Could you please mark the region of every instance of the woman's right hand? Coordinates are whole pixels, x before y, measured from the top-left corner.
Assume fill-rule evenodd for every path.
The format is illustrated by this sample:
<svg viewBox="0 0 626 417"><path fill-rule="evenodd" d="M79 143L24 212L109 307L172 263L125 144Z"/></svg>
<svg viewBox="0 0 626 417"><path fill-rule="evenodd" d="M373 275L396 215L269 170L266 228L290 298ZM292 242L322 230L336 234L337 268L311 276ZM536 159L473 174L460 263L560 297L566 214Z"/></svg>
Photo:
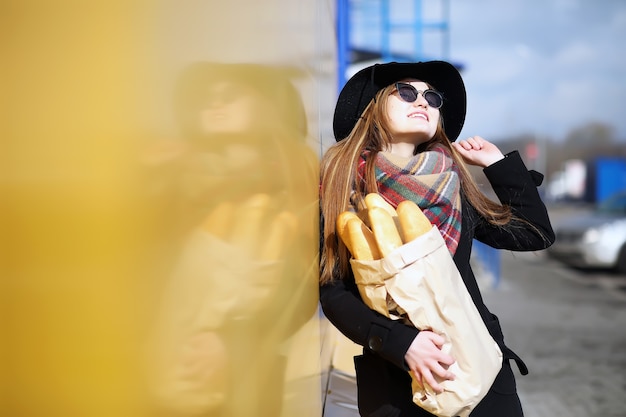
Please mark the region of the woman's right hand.
<svg viewBox="0 0 626 417"><path fill-rule="evenodd" d="M436 380L435 375L444 380L455 380L455 375L447 369L456 361L453 357L443 352L441 349L445 341L443 337L431 331L424 330L419 332L417 336L411 344L405 355L406 362L418 381L423 386L425 382L432 387L435 392L439 393L443 392L443 387Z"/></svg>

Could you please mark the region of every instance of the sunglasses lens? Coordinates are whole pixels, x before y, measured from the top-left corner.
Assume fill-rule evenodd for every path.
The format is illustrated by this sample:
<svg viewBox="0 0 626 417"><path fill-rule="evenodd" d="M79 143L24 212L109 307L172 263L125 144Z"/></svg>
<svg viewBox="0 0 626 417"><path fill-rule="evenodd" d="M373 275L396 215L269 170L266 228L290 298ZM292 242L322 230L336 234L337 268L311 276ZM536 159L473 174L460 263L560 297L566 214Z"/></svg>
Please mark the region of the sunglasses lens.
<svg viewBox="0 0 626 417"><path fill-rule="evenodd" d="M420 92L413 86L409 84L397 83L396 86L399 95L401 99L407 102L411 103L417 100L418 95ZM443 103L443 99L440 93L434 90L429 89L422 92L424 99L427 101L428 105L434 108L440 108Z"/></svg>
<svg viewBox="0 0 626 417"><path fill-rule="evenodd" d="M433 90L426 90L423 94L423 95L425 99L431 107L435 108L439 108L442 106L443 102L442 96L437 92Z"/></svg>
<svg viewBox="0 0 626 417"><path fill-rule="evenodd" d="M403 100L407 102L414 102L417 98L418 91L412 86L407 84L399 84L398 83L397 88L399 95L402 99Z"/></svg>

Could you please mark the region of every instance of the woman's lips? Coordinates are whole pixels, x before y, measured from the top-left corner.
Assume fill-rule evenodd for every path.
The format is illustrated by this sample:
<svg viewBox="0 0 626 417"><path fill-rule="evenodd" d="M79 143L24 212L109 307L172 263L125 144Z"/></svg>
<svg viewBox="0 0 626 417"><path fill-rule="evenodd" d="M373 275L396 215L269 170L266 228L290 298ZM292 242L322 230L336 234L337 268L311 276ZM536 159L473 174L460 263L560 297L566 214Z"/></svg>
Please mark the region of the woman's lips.
<svg viewBox="0 0 626 417"><path fill-rule="evenodd" d="M413 112L407 115L410 118L421 118L427 121L429 120L427 113L423 112Z"/></svg>

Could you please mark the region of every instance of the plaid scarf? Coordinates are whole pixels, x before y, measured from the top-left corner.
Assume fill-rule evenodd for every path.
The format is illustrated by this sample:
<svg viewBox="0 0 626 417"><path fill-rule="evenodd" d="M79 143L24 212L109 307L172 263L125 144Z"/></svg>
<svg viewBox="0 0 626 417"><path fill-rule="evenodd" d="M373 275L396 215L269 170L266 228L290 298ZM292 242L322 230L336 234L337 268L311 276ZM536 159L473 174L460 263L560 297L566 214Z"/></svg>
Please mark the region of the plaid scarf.
<svg viewBox="0 0 626 417"><path fill-rule="evenodd" d="M375 173L379 194L395 208L403 200L413 200L423 211L432 224L436 225L445 241L449 251L453 256L459 243L461 227L461 204L459 175L448 150L442 146L435 146L431 150L420 153L410 158L399 158L392 156L386 156L382 153L376 154ZM359 181L364 182L366 161L372 152L366 150L360 157L358 168L358 175Z"/></svg>

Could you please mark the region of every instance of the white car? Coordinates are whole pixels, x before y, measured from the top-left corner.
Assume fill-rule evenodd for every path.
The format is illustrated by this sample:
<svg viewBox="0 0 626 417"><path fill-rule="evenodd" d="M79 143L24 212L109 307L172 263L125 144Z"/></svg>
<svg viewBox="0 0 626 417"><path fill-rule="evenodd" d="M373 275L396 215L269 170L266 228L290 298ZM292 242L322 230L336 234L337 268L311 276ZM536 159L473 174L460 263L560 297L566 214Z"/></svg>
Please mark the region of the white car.
<svg viewBox="0 0 626 417"><path fill-rule="evenodd" d="M546 251L550 256L574 267L589 268L599 268L614 269L620 273L626 274L626 190L607 199L590 212L565 219L555 226L556 242Z"/></svg>

